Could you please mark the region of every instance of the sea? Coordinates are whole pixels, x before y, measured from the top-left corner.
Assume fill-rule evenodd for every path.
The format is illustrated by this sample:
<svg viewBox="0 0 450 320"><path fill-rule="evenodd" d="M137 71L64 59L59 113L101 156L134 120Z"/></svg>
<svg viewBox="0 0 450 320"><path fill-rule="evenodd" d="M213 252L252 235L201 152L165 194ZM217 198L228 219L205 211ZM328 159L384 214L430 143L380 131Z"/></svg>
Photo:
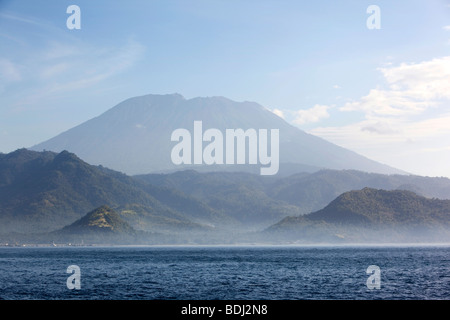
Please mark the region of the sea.
<svg viewBox="0 0 450 320"><path fill-rule="evenodd" d="M317 300L450 300L450 245L364 245L342 246L324 245L250 246L161 246L11 247L0 247L0 299L9 300Z"/></svg>

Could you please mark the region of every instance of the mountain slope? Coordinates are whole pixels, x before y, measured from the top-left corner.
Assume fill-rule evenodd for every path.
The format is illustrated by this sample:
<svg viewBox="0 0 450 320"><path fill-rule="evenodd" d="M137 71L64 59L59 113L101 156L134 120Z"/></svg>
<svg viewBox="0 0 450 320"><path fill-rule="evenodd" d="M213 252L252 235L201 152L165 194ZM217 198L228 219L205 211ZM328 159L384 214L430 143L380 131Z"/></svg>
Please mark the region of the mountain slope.
<svg viewBox="0 0 450 320"><path fill-rule="evenodd" d="M224 133L226 129L279 129L279 149L280 173L308 171L315 171L321 168L340 169L352 169L383 173L401 173L401 171L373 161L292 126L265 108L253 102L237 102L221 97L198 98L186 99L177 93L169 95L148 95L127 99L100 115L31 148L33 150L51 150L57 152L68 150L75 153L84 160L95 165L100 165L132 175L181 169L171 162L171 150L177 144L171 141L171 134L175 129L184 128L193 133L194 121L199 120L203 122L203 131L213 127ZM216 165L212 166L190 165L197 170L225 170L259 172L260 165Z"/></svg>
<svg viewBox="0 0 450 320"><path fill-rule="evenodd" d="M34 242L49 242L81 244L123 244L152 243L158 239L161 239L161 235L151 232L140 231L136 230L125 221L121 217L116 211L105 205L89 212L81 218L69 225L49 233L28 235L24 238L33 239Z"/></svg>
<svg viewBox="0 0 450 320"><path fill-rule="evenodd" d="M120 218L119 214L107 206L102 206L90 212L78 220L62 229L60 233L67 234L73 234L96 233L116 233L118 234L123 233L132 234L136 232L130 225Z"/></svg>
<svg viewBox="0 0 450 320"><path fill-rule="evenodd" d="M181 191L185 194L195 198L217 211L226 213L241 221L247 221L247 224L258 226L268 225L270 221L275 222L287 215L293 215L306 214L323 208L342 193L367 187L390 190L400 189L413 191L427 197L434 197L442 199L450 199L450 178L435 178L406 175L386 175L350 170L322 170L318 172L297 174L285 177L262 176L248 173L217 172L201 173L191 170L187 170L166 174L152 174L135 176L136 179L154 186L163 187Z"/></svg>
<svg viewBox="0 0 450 320"><path fill-rule="evenodd" d="M166 235L166 239L183 234L187 240L192 234L206 244L209 238L198 234L215 234L215 240L237 240L237 234L264 229L286 217L295 216L323 208L342 193L366 187L389 189L406 189L416 191L428 197L450 198L450 179L399 175L385 175L352 171L323 170L315 173L303 173L286 177L264 176L249 173L217 172L200 173L192 170L180 171L169 174L151 174L132 177L100 166L92 166L66 151L60 153L31 151L22 149L5 155L0 154L0 233L43 233L59 229L76 221L95 208L106 205L115 210L121 219L137 231L155 232ZM309 216L290 218L284 221L303 221L302 226L310 225L308 232L314 230L315 226L337 225L330 217L313 219ZM346 211L350 220L370 221L355 204L355 211ZM376 193L361 200L364 205L378 199ZM438 216L430 215L426 223L436 220ZM397 223L395 219L393 224L400 227L405 222ZM421 207L414 203L414 209ZM345 212L338 219L346 217ZM331 212L337 212L334 207Z"/></svg>
<svg viewBox="0 0 450 320"><path fill-rule="evenodd" d="M267 192L271 194L272 198L300 207L303 214L318 210L324 207L341 194L348 191L362 189L366 187L378 189L393 190L397 189L402 190L409 190L426 197L433 197L441 199L450 199L450 179L446 178L432 177L426 177L411 175L386 175L350 170L323 170L309 174L297 174L277 180L271 185Z"/></svg>
<svg viewBox="0 0 450 320"><path fill-rule="evenodd" d="M134 179L121 173L104 168L90 165L71 153L64 151L58 154L51 152L38 152L22 149L0 157L0 232L45 232L60 228L73 222L91 210L105 204L115 208L122 207L124 211L131 205L140 206L140 226L153 226L152 221L164 222L164 226L196 225L187 215L175 209L170 207L170 203L163 204L151 195L151 191L161 198L164 193L171 194L171 201L194 204L198 201L169 190L159 190L155 187L151 190L144 190L144 186ZM213 211L206 207L202 207L201 214L216 218ZM201 208L201 203L196 205Z"/></svg>
<svg viewBox="0 0 450 320"><path fill-rule="evenodd" d="M267 233L276 234L281 237L300 240L317 239L337 240L337 238L354 240L391 241L401 240L414 241L434 240L446 241L450 240L450 200L430 199L405 190L395 190L389 191L370 188L347 192L339 196L323 209L306 215L295 217L287 217L267 229Z"/></svg>
<svg viewBox="0 0 450 320"><path fill-rule="evenodd" d="M152 174L136 176L135 178L152 186L165 187L178 190L188 195L197 199L203 203L226 216L230 217L244 225L246 228L259 229L271 224L288 215L293 215L301 213L298 207L276 199L273 199L267 189L268 184L273 181L272 177L252 174L248 173L218 172L211 172L201 173L191 170L187 170L168 174Z"/></svg>
<svg viewBox="0 0 450 320"><path fill-rule="evenodd" d="M346 192L338 197L323 209L307 215L308 219L344 224L371 225L415 224L420 225L431 223L437 223L443 225L450 226L450 200L446 200L430 199L417 195L413 192L401 190L388 191L379 189L365 188L361 190Z"/></svg>

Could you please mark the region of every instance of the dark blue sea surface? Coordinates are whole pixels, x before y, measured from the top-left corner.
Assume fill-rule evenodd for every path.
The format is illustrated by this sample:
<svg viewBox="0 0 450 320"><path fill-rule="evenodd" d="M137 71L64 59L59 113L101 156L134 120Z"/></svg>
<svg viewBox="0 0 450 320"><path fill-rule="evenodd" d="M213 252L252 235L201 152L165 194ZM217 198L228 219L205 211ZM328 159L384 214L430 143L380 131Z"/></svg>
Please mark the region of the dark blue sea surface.
<svg viewBox="0 0 450 320"><path fill-rule="evenodd" d="M203 300L251 300L350 299L450 299L450 246L288 246L194 247L175 247L86 247L0 248L0 299L12 299L16 300L33 299L43 300L52 299L150 300L157 299ZM80 267L80 289L68 289L67 279L72 275L66 271L71 264ZM371 264L380 267L379 289L369 289L367 279L372 275L365 272Z"/></svg>

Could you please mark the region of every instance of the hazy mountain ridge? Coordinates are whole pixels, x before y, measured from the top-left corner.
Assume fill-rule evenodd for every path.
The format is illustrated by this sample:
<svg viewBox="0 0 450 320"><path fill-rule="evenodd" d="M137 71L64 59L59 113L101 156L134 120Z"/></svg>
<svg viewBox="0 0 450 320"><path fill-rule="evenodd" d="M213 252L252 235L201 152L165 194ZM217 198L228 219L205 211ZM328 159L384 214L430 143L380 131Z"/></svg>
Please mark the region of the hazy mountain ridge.
<svg viewBox="0 0 450 320"><path fill-rule="evenodd" d="M223 132L227 129L279 129L280 133L279 149L280 174L305 171L316 171L322 168L339 169L354 169L372 172L389 173L402 173L401 171L376 162L303 131L291 125L264 107L254 102L236 102L224 97L211 97L187 99L178 94L158 95L149 94L125 100L102 114L31 148L36 151L49 150L56 152L67 150L76 154L82 159L94 165L102 165L131 175L173 171L187 168L214 171L224 171L229 170L254 172L261 166L257 165L187 165L183 167L174 165L171 160L171 150L176 143L171 141L171 134L175 129L184 128L192 132L194 121L203 121L203 129L216 128Z"/></svg>
<svg viewBox="0 0 450 320"><path fill-rule="evenodd" d="M346 192L339 196L323 209L298 217L287 217L267 229L266 232L279 239L294 241L309 241L313 239L321 241L347 241L354 242L361 241L386 242L407 241L450 241L450 200L430 199L405 190L385 190L369 188Z"/></svg>
<svg viewBox="0 0 450 320"><path fill-rule="evenodd" d="M161 187L168 187L179 190L186 194L195 198L217 211L225 214L253 229L257 229L276 221L285 216L291 214L300 214L301 212L298 207L293 206L286 202L271 198L267 191L267 185L269 181L273 181L273 177L264 177L257 175L243 172L239 173L233 172L217 172L201 173L191 170L177 172L172 174L155 174L136 176L136 178L147 183Z"/></svg>
<svg viewBox="0 0 450 320"><path fill-rule="evenodd" d="M348 191L362 189L366 187L390 190L408 190L430 198L450 199L450 178L437 178L408 175L386 175L350 170L323 170L313 173L306 173L296 174L286 177L267 177L246 173L211 172L207 173L201 173L191 170L166 174L152 174L136 176L137 179L162 187L168 187L179 190L197 199L208 202L213 208L215 204L213 199L223 195L232 193L245 199L245 194L240 190L250 190L259 195L269 203L293 207L300 214L306 214L323 208L341 194ZM249 201L241 203L241 208L247 210L253 210L253 200L249 199ZM223 197L222 201L229 201L233 204L232 197Z"/></svg>
<svg viewBox="0 0 450 320"><path fill-rule="evenodd" d="M272 184L270 191L273 198L284 201L288 203L302 207L302 213L308 213L322 208L341 194L348 191L362 189L367 187L376 189L395 190L408 190L429 198L450 199L450 179L442 177L425 177L414 175L387 175L363 172L354 170L323 170L310 174L297 174L278 180Z"/></svg>
<svg viewBox="0 0 450 320"><path fill-rule="evenodd" d="M51 232L71 225L95 209L106 205L117 213L121 224L128 224L139 236L121 238L138 242L145 238L152 243L176 241L194 243L235 243L241 241L268 241L270 237L261 236L260 231L274 225L284 227L279 230L303 229L303 238L308 235L324 237L344 233L354 230L355 235L360 234L361 227L372 226L373 222L367 213L373 212L373 216L384 221L400 233L407 220L387 220L389 210L398 210L407 218L409 210L422 208L418 215L414 216L418 225L442 229L448 226L446 213L440 211L438 203L443 203L445 209L448 202L432 198L450 199L450 179L400 175L383 175L350 170L324 170L314 173L303 173L284 177L268 176L246 173L220 172L199 173L191 170L175 172L170 174L151 174L132 177L101 166L93 166L81 160L74 154L64 151L58 154L51 152L38 152L21 149L9 154L0 154L0 216L1 234L18 232L24 235ZM404 197L403 202L394 202L392 207L381 207L378 199L395 192ZM344 198L348 200L343 214L335 216L346 228L340 229L338 221L333 221L331 212L339 212L335 203L345 203ZM415 192L420 191L427 197L417 195L409 191L394 190L406 188ZM362 190L368 194L363 197L354 190ZM377 193L367 192L375 188Z"/></svg>
<svg viewBox="0 0 450 320"><path fill-rule="evenodd" d="M135 204L141 206L141 220L166 220L167 224L174 222L194 223L184 214L160 202L148 192L144 190L142 185L136 180L123 174L104 168L90 165L80 159L74 154L64 151L58 154L50 152L38 152L21 149L0 158L0 176L5 178L0 185L0 210L1 232L39 232L50 231L64 226L76 220L95 208L105 205L117 207ZM171 199L177 199L175 194ZM187 201L184 195L183 201ZM195 198L190 201L195 202Z"/></svg>
<svg viewBox="0 0 450 320"><path fill-rule="evenodd" d="M339 196L323 209L312 213L306 216L310 219L343 224L367 225L380 224L378 225L407 224L420 224L429 222L446 226L450 226L450 200L430 199L416 194L410 191L400 190L394 190L390 191L379 189L365 188L361 190L347 192Z"/></svg>

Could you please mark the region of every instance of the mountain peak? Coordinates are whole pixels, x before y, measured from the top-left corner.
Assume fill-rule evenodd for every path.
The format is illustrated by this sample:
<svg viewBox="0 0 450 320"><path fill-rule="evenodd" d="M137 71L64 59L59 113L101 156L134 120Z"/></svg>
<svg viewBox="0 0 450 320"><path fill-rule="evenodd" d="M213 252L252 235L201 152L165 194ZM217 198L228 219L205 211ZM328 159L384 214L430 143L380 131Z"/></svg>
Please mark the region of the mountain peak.
<svg viewBox="0 0 450 320"><path fill-rule="evenodd" d="M132 227L127 223L123 220L120 217L116 212L107 205L103 205L86 214L86 215L72 224L63 228L62 231L70 233L98 232L121 233L123 232L128 233L134 231Z"/></svg>
<svg viewBox="0 0 450 320"><path fill-rule="evenodd" d="M66 150L64 150L55 156L54 160L55 162L72 161L83 161L76 155Z"/></svg>
<svg viewBox="0 0 450 320"><path fill-rule="evenodd" d="M82 159L90 164L103 166L132 175L173 171L183 169L201 169L205 171L225 171L224 165L189 164L177 165L172 162L171 153L176 143L170 137L176 129L186 129L192 133L194 121L202 121L203 130L216 129L223 133L228 129L256 130L263 129L270 130L275 129L279 131L279 153L280 173L287 174L304 171L316 171L324 168L333 169L350 169L381 173L404 173L398 170L366 158L351 151L333 144L323 139L309 134L291 125L264 107L255 102L237 102L222 96L201 97L186 99L178 93L160 95L152 94L130 98L121 102L102 114L32 148L37 151L50 150L57 152L67 150L76 154ZM247 158L245 165L227 165L226 170L254 172L259 169L261 165L250 165ZM208 146L208 141L202 141L202 147ZM250 149L247 142L246 149Z"/></svg>
<svg viewBox="0 0 450 320"><path fill-rule="evenodd" d="M402 190L389 190L368 188L343 193L321 210L301 216L289 216L265 230L280 239L289 239L289 241L327 241L372 242L423 242L434 241L445 242L449 237L450 200L432 199L420 196L410 191Z"/></svg>
<svg viewBox="0 0 450 320"><path fill-rule="evenodd" d="M181 102L187 100L181 94L177 93L173 93L171 94L148 94L129 98L123 101L116 106L116 107L124 105L131 105L135 103L140 104L144 103L148 105L152 105L164 103L172 103Z"/></svg>
<svg viewBox="0 0 450 320"><path fill-rule="evenodd" d="M329 222L350 223L377 224L407 222L414 222L429 218L435 214L434 209L441 214L442 207L446 209L443 212L450 209L450 200L439 200L433 201L423 196L418 195L411 191L405 190L388 190L369 188L367 187L360 190L348 191L339 196L323 209L307 215L311 220L323 220Z"/></svg>
<svg viewBox="0 0 450 320"><path fill-rule="evenodd" d="M42 156L44 153L26 149L27 148L21 148L7 154L2 154L2 156L6 159L15 161L19 162L28 161ZM50 155L54 156L54 152L45 152L46 155Z"/></svg>

